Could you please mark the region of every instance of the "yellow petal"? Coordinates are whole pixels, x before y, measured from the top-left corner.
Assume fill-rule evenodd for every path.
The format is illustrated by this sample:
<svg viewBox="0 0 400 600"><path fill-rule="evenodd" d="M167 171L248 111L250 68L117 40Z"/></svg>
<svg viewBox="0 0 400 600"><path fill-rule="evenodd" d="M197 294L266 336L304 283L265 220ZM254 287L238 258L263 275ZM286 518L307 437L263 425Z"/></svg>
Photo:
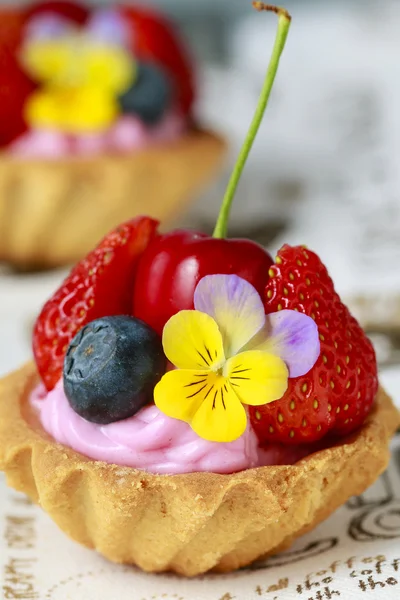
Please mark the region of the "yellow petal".
<svg viewBox="0 0 400 600"><path fill-rule="evenodd" d="M186 310L178 313L169 319L163 330L163 345L165 353L170 362L180 369L206 369L217 368L223 365L225 359L221 334L215 321L209 315L193 310Z"/></svg>
<svg viewBox="0 0 400 600"><path fill-rule="evenodd" d="M281 398L284 394L287 388L288 382L288 370L285 364L279 357L260 351L247 351L241 353L227 361L224 370L224 374L228 379L239 399L245 404L257 406L265 404Z"/></svg>
<svg viewBox="0 0 400 600"><path fill-rule="evenodd" d="M65 130L74 133L88 133L100 131L107 129L114 122L118 115L119 110L118 105L113 95L105 90L98 88L89 86L85 86L72 92L69 109L66 109L63 115L63 126Z"/></svg>
<svg viewBox="0 0 400 600"><path fill-rule="evenodd" d="M216 442L230 442L235 440L243 434L246 428L247 420L246 412L230 384L224 377L213 372L189 370L174 370L165 374L154 390L154 400L157 407L167 416L187 422L197 434L204 439Z"/></svg>
<svg viewBox="0 0 400 600"><path fill-rule="evenodd" d="M120 46L85 40L81 35L68 35L57 40L36 40L27 42L21 51L21 60L25 67L32 77L38 81L47 82L63 87L68 86L92 86L101 88L115 94L123 93L134 81L137 75L137 67L129 52Z"/></svg>
<svg viewBox="0 0 400 600"><path fill-rule="evenodd" d="M137 70L136 65L128 52L121 47L102 44L93 44L88 46L82 56L81 68L84 75L84 79L87 84L107 89L117 94L121 94L127 90L133 82L137 74Z"/></svg>
<svg viewBox="0 0 400 600"><path fill-rule="evenodd" d="M24 118L29 125L34 128L56 128L60 120L60 109L56 97L52 94L45 90L37 90L30 95L25 103L24 112Z"/></svg>
<svg viewBox="0 0 400 600"><path fill-rule="evenodd" d="M202 402L210 395L217 377L215 373L197 370L173 370L165 374L156 386L154 390L154 401L159 410L170 417L189 422L191 421Z"/></svg>
<svg viewBox="0 0 400 600"><path fill-rule="evenodd" d="M214 385L211 391L198 408L191 422L192 429L201 437L209 441L218 442L231 442L239 438L245 431L247 423L247 416L244 408L229 382L222 376L217 376Z"/></svg>
<svg viewBox="0 0 400 600"><path fill-rule="evenodd" d="M74 57L71 46L61 40L36 40L27 42L22 49L21 56L21 61L28 72L35 80L45 82L58 80L64 72L65 73Z"/></svg>
<svg viewBox="0 0 400 600"><path fill-rule="evenodd" d="M61 132L73 134L81 134L99 132L108 128L115 120L118 114L118 105L112 94L103 90L90 87L68 88L61 88L48 86L42 90L35 91L28 99L25 106L25 119L32 127L41 128L53 128Z"/></svg>

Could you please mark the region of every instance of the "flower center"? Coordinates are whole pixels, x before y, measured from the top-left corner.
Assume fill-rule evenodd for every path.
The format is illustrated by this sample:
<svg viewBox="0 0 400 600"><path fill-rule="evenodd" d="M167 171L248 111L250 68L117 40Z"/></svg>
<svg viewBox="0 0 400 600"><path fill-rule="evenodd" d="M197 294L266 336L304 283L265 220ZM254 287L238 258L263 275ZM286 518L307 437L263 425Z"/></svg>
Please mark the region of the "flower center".
<svg viewBox="0 0 400 600"><path fill-rule="evenodd" d="M217 376L221 377L225 376L223 374L224 369L224 365L217 365L212 369Z"/></svg>

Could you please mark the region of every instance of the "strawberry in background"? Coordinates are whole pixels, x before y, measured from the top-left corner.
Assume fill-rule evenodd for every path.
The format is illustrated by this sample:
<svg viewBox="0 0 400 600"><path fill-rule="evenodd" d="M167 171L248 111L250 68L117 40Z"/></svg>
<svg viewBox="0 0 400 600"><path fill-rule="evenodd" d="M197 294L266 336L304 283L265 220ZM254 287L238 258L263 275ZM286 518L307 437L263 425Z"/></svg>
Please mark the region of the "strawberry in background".
<svg viewBox="0 0 400 600"><path fill-rule="evenodd" d="M0 107L1 111L0 130L0 147L5 146L27 129L22 114L25 100L35 88L34 84L19 66L17 58L18 49L22 39L24 23L24 17L20 12L11 8L0 9Z"/></svg>
<svg viewBox="0 0 400 600"><path fill-rule="evenodd" d="M10 52L15 51L18 47L22 39L24 23L24 16L18 11L8 7L0 10L0 35L1 51L6 50Z"/></svg>

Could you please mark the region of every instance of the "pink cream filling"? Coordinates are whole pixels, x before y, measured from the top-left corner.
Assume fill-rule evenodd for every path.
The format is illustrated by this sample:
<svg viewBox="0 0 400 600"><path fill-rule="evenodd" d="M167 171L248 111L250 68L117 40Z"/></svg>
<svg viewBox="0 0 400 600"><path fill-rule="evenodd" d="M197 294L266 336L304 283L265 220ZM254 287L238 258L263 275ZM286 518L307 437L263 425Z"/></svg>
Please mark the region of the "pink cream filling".
<svg viewBox="0 0 400 600"><path fill-rule="evenodd" d="M171 111L156 125L152 127L148 127L139 119L132 116L123 116L106 132L81 135L69 135L53 130L38 129L30 130L15 140L7 149L15 157L26 158L58 159L69 156L87 156L108 153L125 153L150 147L155 145L173 142L182 136L186 127L186 119L182 115Z"/></svg>
<svg viewBox="0 0 400 600"><path fill-rule="evenodd" d="M254 430L249 426L243 436L234 442L228 443L209 442L198 437L187 423L167 417L154 405L147 406L134 416L125 420L106 425L99 425L86 421L74 412L69 404L61 380L51 392L47 392L41 383L33 392L30 401L32 405L38 412L42 426L56 441L92 459L139 469L158 474L176 474L196 472L210 472L224 474L236 472L255 467L284 464L292 464L309 453L307 450L294 447L284 447L280 445L271 445L266 449L260 449Z"/></svg>

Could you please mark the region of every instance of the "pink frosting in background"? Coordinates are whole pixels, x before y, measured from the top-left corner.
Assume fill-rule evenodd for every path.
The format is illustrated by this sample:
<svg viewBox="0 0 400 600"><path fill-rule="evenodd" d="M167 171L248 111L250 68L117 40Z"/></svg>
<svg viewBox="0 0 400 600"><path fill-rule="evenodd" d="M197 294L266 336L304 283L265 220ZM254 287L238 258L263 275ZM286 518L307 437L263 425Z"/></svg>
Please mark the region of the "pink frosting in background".
<svg viewBox="0 0 400 600"><path fill-rule="evenodd" d="M259 449L256 435L249 425L244 435L236 441L229 443L209 442L197 436L187 423L166 416L154 405L147 406L131 418L107 425L99 425L86 421L72 410L64 393L62 380L49 394L41 383L31 395L31 403L38 412L43 428L58 442L69 447L90 458L113 464L140 469L159 474L174 474L196 472L210 472L222 474L232 473L259 466L283 464L292 464L307 454L305 449L299 450L293 447L271 446L267 449Z"/></svg>
<svg viewBox="0 0 400 600"><path fill-rule="evenodd" d="M82 135L69 135L52 130L30 130L18 138L9 146L8 151L14 156L22 158L60 159L69 156L91 156L106 153L126 153L150 147L155 145L173 142L181 137L186 127L186 119L172 110L154 127L148 127L139 119L132 116L123 116L109 129L105 132Z"/></svg>
<svg viewBox="0 0 400 600"><path fill-rule="evenodd" d="M67 137L58 132L49 130L30 130L14 141L8 148L8 152L13 155L23 158L38 158L53 159L70 155L70 145Z"/></svg>

